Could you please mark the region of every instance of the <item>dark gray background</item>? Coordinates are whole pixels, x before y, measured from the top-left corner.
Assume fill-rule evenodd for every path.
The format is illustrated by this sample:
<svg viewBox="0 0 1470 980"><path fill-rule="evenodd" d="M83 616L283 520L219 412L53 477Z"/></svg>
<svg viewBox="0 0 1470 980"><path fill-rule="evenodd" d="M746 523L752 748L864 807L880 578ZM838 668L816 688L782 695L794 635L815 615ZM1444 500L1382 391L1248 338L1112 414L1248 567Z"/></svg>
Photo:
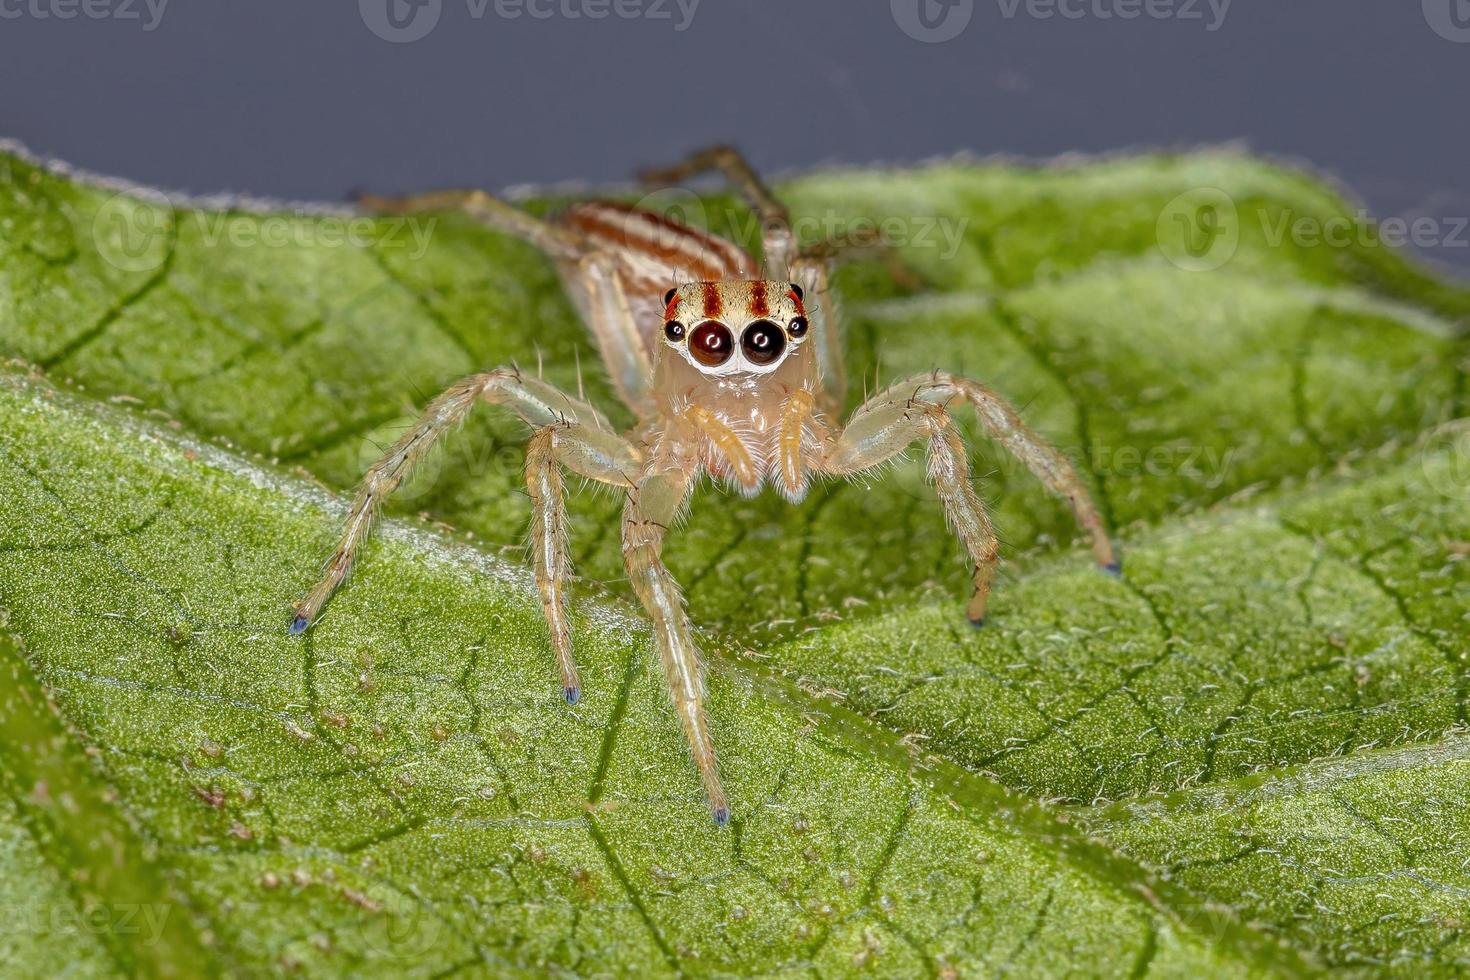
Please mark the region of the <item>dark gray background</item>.
<svg viewBox="0 0 1470 980"><path fill-rule="evenodd" d="M1470 0L1235 0L1216 30L1208 0L1173 0L1175 12L1189 4L1197 17L1102 17L1096 11L1171 0L1059 0L1084 16L1039 18L1020 0L973 0L973 18L956 39L924 44L903 32L888 0L701 0L686 31L674 0L654 0L670 17L569 18L555 9L600 0L518 0L552 5L549 19L501 17L493 0L444 0L436 28L412 43L389 43L371 32L356 0L170 0L152 31L146 0L0 0L0 133L86 168L183 191L229 190L305 199L339 199L355 188L399 191L440 186L622 180L635 168L710 141L738 141L762 168L791 169L827 162L906 161L959 151L1027 155L1241 140L1254 149L1309 162L1340 177L1380 215L1428 215L1450 226L1470 212ZM1469 232L1433 250L1437 258L1470 271Z"/></svg>

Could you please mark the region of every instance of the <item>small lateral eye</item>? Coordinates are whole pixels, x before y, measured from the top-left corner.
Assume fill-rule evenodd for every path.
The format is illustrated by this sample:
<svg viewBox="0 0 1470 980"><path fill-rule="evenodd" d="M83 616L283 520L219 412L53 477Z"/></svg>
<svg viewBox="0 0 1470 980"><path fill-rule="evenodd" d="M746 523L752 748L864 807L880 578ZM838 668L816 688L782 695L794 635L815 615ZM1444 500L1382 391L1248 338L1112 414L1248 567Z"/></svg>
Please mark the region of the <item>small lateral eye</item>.
<svg viewBox="0 0 1470 980"><path fill-rule="evenodd" d="M790 285L791 292L794 293L798 300L804 300L804 292L802 288L799 284L792 282Z"/></svg>
<svg viewBox="0 0 1470 980"><path fill-rule="evenodd" d="M678 321L670 321L665 324L664 331L667 338L672 342L679 342L684 338L686 330L684 324Z"/></svg>
<svg viewBox="0 0 1470 980"><path fill-rule="evenodd" d="M664 296L664 302L665 306L672 302L677 294L677 288L669 289Z"/></svg>
<svg viewBox="0 0 1470 980"><path fill-rule="evenodd" d="M790 323L788 327L788 334L795 339L799 339L807 334L809 326L808 320L804 317L795 317Z"/></svg>

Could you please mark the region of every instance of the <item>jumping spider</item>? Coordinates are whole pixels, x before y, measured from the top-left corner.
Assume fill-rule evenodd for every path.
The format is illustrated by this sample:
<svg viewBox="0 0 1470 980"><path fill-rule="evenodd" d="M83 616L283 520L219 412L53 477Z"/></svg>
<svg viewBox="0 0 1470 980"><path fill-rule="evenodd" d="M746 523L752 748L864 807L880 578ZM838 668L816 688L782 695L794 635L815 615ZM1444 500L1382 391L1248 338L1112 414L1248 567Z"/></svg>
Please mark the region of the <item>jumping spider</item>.
<svg viewBox="0 0 1470 980"><path fill-rule="evenodd" d="M730 180L763 222L763 264L731 242L654 213L603 200L575 204L551 220L542 220L479 191L453 191L363 202L387 213L458 209L534 245L552 258L590 331L618 393L639 421L621 437L597 408L515 368L503 367L456 382L428 405L419 422L368 469L322 579L295 608L290 633L304 633L345 578L385 497L399 487L433 444L482 400L511 409L532 428L524 467L532 506L531 535L535 575L568 703L581 695L564 595L570 572L562 469L623 490L622 547L627 574L654 627L653 634L676 708L717 823L730 818L706 718L699 655L679 588L662 562L662 544L704 472L750 496L769 483L794 504L802 499L813 476L854 476L889 462L918 440L927 442L928 471L951 525L973 561L973 592L966 615L981 626L999 553L991 522L971 486L967 450L949 414L959 404L973 405L985 430L1025 463L1043 484L1069 501L1103 569L1118 572L1114 551L1090 495L1066 458L1027 426L1008 402L984 385L938 370L900 381L857 408L844 427L838 420L844 394L840 330L827 299L829 271L844 255L879 242L826 242L803 248L794 239L787 212L738 153L725 146L697 152L678 165L642 175L650 183L672 183L713 168Z"/></svg>

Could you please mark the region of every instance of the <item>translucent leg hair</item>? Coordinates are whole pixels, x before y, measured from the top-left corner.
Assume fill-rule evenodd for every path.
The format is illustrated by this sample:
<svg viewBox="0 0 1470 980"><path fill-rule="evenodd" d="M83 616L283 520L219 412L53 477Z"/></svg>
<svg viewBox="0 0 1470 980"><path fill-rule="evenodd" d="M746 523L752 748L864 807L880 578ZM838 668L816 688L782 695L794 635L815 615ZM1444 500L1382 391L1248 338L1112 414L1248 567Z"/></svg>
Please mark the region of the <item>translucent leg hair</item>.
<svg viewBox="0 0 1470 980"><path fill-rule="evenodd" d="M625 566L637 596L653 622L654 639L677 714L692 751L715 821L723 826L729 819L729 806L717 772L715 752L704 709L705 689L697 650L678 585L662 562L661 554L664 538L685 500L690 481L682 472L650 474L629 492L623 518L623 547Z"/></svg>
<svg viewBox="0 0 1470 980"><path fill-rule="evenodd" d="M561 467L609 484L629 489L642 466L641 453L617 435L597 409L538 379L525 378L514 368L502 368L466 378L450 387L430 403L415 426L402 436L367 472L350 507L338 545L327 562L323 575L295 607L289 630L295 636L309 628L346 577L371 532L384 500L410 476L413 470L444 434L463 421L479 400L507 406L535 429L527 452L526 473L532 504L532 540L538 590L542 599L562 676L564 696L574 703L581 691L573 659L564 588L570 575Z"/></svg>
<svg viewBox="0 0 1470 980"><path fill-rule="evenodd" d="M997 557L995 534L980 502L972 490L965 448L950 418L955 405L972 404L987 432L1018 458L1048 489L1069 501L1079 525L1088 533L1096 562L1105 570L1116 575L1121 567L1092 496L1066 457L1023 422L1012 405L992 390L976 382L938 371L898 382L859 407L821 464L826 471L845 476L871 469L901 453L917 439L928 438L929 470L950 522L974 561L974 593L966 614L975 625L983 624Z"/></svg>

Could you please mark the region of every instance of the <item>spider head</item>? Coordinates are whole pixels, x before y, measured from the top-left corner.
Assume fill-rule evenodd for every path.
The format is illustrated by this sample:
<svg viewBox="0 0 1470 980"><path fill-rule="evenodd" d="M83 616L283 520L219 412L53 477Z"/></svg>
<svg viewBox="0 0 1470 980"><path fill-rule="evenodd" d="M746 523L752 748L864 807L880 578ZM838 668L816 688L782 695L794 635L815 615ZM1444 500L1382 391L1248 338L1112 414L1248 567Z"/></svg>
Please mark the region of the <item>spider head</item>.
<svg viewBox="0 0 1470 980"><path fill-rule="evenodd" d="M667 291L664 297L663 343L706 376L772 373L803 344L810 332L801 286L789 281L727 281L690 283Z"/></svg>

